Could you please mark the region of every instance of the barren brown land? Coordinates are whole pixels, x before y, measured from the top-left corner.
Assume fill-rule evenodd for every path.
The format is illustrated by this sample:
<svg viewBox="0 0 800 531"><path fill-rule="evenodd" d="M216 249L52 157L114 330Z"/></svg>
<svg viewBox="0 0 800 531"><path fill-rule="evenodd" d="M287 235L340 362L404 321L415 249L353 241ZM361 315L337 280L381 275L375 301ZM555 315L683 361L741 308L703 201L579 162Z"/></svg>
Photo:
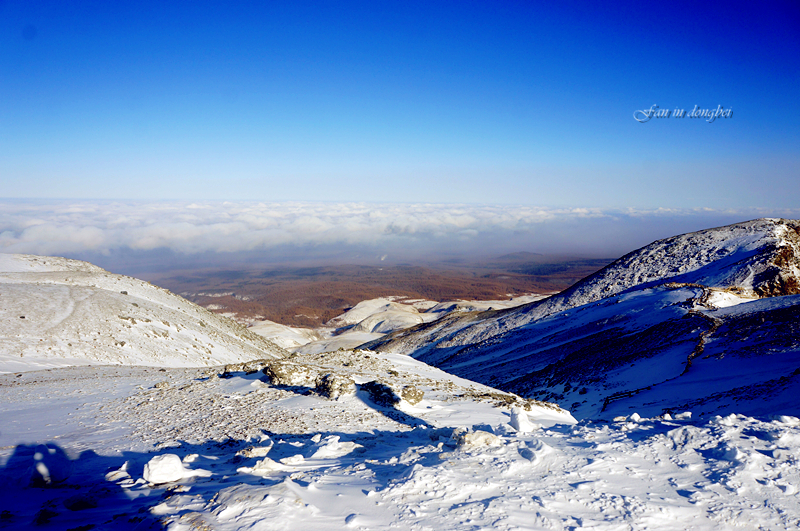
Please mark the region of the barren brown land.
<svg viewBox="0 0 800 531"><path fill-rule="evenodd" d="M600 259L550 256L523 252L476 262L457 260L419 265L412 264L303 266L254 265L232 269L216 268L143 275L148 280L181 295L194 302L218 312L231 312L243 319L265 319L292 326L317 327L363 300L386 296L401 296L439 301L456 300L490 300L507 299L511 296L533 293L550 294L563 290L582 278L610 263L613 259Z"/></svg>

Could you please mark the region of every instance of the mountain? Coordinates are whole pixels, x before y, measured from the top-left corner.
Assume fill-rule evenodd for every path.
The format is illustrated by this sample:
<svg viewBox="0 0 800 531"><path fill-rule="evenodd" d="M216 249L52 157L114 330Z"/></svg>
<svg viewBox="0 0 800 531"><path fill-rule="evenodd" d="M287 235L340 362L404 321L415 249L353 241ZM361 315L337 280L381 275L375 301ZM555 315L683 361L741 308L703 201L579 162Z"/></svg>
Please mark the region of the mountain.
<svg viewBox="0 0 800 531"><path fill-rule="evenodd" d="M800 305L800 221L761 219L663 239L625 256L556 296L513 309L449 317L363 345L379 351L407 354L452 373L519 394L559 402L579 418L606 417L638 411L651 415L691 406L709 414L733 411L756 415L775 410L800 412L800 402L792 397L798 389Z"/></svg>
<svg viewBox="0 0 800 531"><path fill-rule="evenodd" d="M89 263L61 258L0 254L0 373L79 364L115 364L161 366L192 366L215 365L265 358L279 358L289 354L281 348L229 320L214 314L167 291L140 280L110 273Z"/></svg>
<svg viewBox="0 0 800 531"><path fill-rule="evenodd" d="M220 530L271 529L337 530L342 529L724 529L733 528L794 529L800 526L799 470L800 418L783 414L797 393L786 352L797 349L796 295L749 300L728 290L673 282L620 293L540 319L513 331L556 338L566 347L597 334L642 351L636 376L622 362L605 368L600 357L553 355L554 379L572 370L575 381L605 373L615 385L680 367L672 350L693 347L689 375L710 375L701 367L723 361L720 381L745 385L752 372L762 385L749 388L754 397L765 397L763 375L768 374L787 402L771 397L764 402L777 408L757 418L736 414L707 418L684 411L648 417L634 413L608 422L576 421L570 413L550 403L524 398L447 373L408 356L362 350L296 353L282 358L283 352L233 324L147 283L111 274L84 262L28 256L0 256L0 334L4 367L16 369L0 375L0 529ZM372 301L343 319L345 327L364 322L385 306ZM516 359L503 369L503 381L523 387L531 382ZM585 390L553 381L549 392L600 400L595 387ZM668 397L707 384L698 380L682 386L680 378ZM258 357L257 361L207 367L222 360L241 361ZM507 311L482 313L485 319L514 313ZM486 367L493 371L492 352L485 351ZM689 405L699 412L709 403ZM764 359L784 358L783 366ZM494 346L513 349L513 341Z"/></svg>

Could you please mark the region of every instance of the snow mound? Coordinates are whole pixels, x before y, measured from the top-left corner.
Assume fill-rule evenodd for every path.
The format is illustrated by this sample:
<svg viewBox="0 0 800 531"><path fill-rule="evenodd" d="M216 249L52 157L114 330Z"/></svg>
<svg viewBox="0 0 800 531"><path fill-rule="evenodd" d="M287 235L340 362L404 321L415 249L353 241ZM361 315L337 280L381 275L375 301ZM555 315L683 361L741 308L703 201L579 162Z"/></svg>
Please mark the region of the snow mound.
<svg viewBox="0 0 800 531"><path fill-rule="evenodd" d="M369 316L358 323L352 330L370 333L379 333L384 334L411 327L424 322L423 318L415 312L411 312L403 310L390 310L388 309Z"/></svg>
<svg viewBox="0 0 800 531"><path fill-rule="evenodd" d="M155 484L161 484L173 482L192 477L206 477L211 476L211 472L200 469L192 470L185 468L183 463L180 457L174 454L165 454L154 457L144 465L143 474L143 478L150 483Z"/></svg>
<svg viewBox="0 0 800 531"><path fill-rule="evenodd" d="M526 412L521 407L514 407L511 411L510 425L516 430L521 433L528 433L534 431L540 427L529 420Z"/></svg>
<svg viewBox="0 0 800 531"><path fill-rule="evenodd" d="M418 314L418 310L413 306L398 303L386 298L377 298L360 302L355 306L343 314L332 319L326 323L326 326L337 328L358 324L365 319L379 313L388 312L414 314Z"/></svg>
<svg viewBox="0 0 800 531"><path fill-rule="evenodd" d="M252 332L261 336L284 349L290 350L321 339L321 335L318 331L310 329L287 326L267 320L262 320L251 323L248 328Z"/></svg>

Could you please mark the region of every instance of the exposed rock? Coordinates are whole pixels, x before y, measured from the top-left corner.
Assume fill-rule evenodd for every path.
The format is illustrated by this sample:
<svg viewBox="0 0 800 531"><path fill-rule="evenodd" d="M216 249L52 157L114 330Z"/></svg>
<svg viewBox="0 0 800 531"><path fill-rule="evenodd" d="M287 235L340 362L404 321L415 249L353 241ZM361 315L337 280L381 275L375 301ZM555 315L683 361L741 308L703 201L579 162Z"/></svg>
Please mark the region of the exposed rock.
<svg viewBox="0 0 800 531"><path fill-rule="evenodd" d="M402 399L408 402L409 404L414 405L418 404L424 397L424 392L413 386L410 385L403 388L400 395Z"/></svg>
<svg viewBox="0 0 800 531"><path fill-rule="evenodd" d="M263 372L273 386L293 386L306 385L315 380L316 375L316 371L312 368L308 366L285 361L271 361L263 368Z"/></svg>
<svg viewBox="0 0 800 531"><path fill-rule="evenodd" d="M223 372L219 376L227 379L237 372L243 372L246 374L252 374L261 371L270 363L274 361L269 359L257 359L244 362L225 365Z"/></svg>
<svg viewBox="0 0 800 531"><path fill-rule="evenodd" d="M351 395L355 393L355 382L350 378L332 373L321 375L316 377L315 390L320 395L330 399L336 399L342 396Z"/></svg>
<svg viewBox="0 0 800 531"><path fill-rule="evenodd" d="M370 397L376 404L389 407L392 407L399 403L401 399L390 386L378 381L370 381L360 386L361 388L369 393Z"/></svg>

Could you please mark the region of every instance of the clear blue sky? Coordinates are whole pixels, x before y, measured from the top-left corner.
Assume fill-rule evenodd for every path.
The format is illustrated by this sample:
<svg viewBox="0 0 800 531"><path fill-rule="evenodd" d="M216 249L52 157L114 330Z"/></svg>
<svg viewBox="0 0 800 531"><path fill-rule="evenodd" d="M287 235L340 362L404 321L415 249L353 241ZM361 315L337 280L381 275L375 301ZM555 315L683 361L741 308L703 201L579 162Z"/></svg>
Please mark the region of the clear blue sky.
<svg viewBox="0 0 800 531"><path fill-rule="evenodd" d="M0 0L0 198L190 199L441 202L497 203L614 208L800 208L800 8L797 2L654 3L540 2L119 2ZM702 119L655 119L641 125L632 113L655 104L665 108L733 108L733 117L706 124Z"/></svg>

